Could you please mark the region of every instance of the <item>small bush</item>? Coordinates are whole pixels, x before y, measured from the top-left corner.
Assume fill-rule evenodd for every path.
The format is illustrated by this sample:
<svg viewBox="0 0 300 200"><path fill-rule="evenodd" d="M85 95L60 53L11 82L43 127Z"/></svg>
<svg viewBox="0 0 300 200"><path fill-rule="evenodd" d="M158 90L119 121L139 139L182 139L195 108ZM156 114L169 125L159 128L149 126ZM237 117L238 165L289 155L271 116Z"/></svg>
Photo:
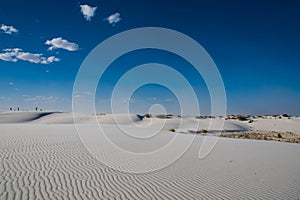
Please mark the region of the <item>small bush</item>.
<svg viewBox="0 0 300 200"><path fill-rule="evenodd" d="M253 120L249 120L248 123L253 123Z"/></svg>
<svg viewBox="0 0 300 200"><path fill-rule="evenodd" d="M239 115L235 118L241 121L246 121L247 119L247 117L242 115Z"/></svg>
<svg viewBox="0 0 300 200"><path fill-rule="evenodd" d="M194 118L199 119L204 119L204 116L197 116Z"/></svg>
<svg viewBox="0 0 300 200"><path fill-rule="evenodd" d="M289 115L287 114L283 114L282 117L289 117Z"/></svg>
<svg viewBox="0 0 300 200"><path fill-rule="evenodd" d="M201 129L201 133L207 133L209 132L205 129Z"/></svg>
<svg viewBox="0 0 300 200"><path fill-rule="evenodd" d="M282 138L282 136L279 132L277 135L278 138Z"/></svg>
<svg viewBox="0 0 300 200"><path fill-rule="evenodd" d="M172 132L175 132L175 130L176 129L172 128L167 129Z"/></svg>
<svg viewBox="0 0 300 200"><path fill-rule="evenodd" d="M160 114L158 115L157 115L154 117L161 119L167 119L171 118L170 115Z"/></svg>
<svg viewBox="0 0 300 200"><path fill-rule="evenodd" d="M152 115L148 113L143 116L145 118L151 118L152 116Z"/></svg>
<svg viewBox="0 0 300 200"><path fill-rule="evenodd" d="M186 131L189 133L196 134L203 133L207 133L209 132L205 129L197 130L192 130L190 129Z"/></svg>

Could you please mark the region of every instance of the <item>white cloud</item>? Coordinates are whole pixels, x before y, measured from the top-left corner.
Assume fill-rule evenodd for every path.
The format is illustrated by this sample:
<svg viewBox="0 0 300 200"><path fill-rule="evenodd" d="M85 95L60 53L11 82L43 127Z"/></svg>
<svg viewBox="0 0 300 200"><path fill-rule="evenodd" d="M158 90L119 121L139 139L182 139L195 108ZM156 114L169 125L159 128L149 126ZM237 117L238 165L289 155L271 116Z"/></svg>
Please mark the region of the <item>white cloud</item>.
<svg viewBox="0 0 300 200"><path fill-rule="evenodd" d="M64 49L70 51L75 51L79 49L78 45L76 43L72 43L60 37L56 38L51 39L53 40L47 40L45 43L45 44L50 45L49 50L57 49L59 48Z"/></svg>
<svg viewBox="0 0 300 200"><path fill-rule="evenodd" d="M117 12L117 13L111 15L106 18L106 19L109 23L113 25L113 26L121 20L120 15L121 14Z"/></svg>
<svg viewBox="0 0 300 200"><path fill-rule="evenodd" d="M0 54L0 59L6 61L16 62L18 60L14 57L19 53L17 52L22 51L22 49L16 48L12 49L6 49L2 50L5 52L1 53Z"/></svg>
<svg viewBox="0 0 300 200"><path fill-rule="evenodd" d="M43 103L47 102L51 102L64 101L66 100L63 98L52 96L36 96L32 97L29 95L25 95L27 96L23 96L25 101L33 102L38 103L45 102Z"/></svg>
<svg viewBox="0 0 300 200"><path fill-rule="evenodd" d="M0 97L0 100L4 100L3 101L7 100L7 101L11 100L11 98L3 97L4 96Z"/></svg>
<svg viewBox="0 0 300 200"><path fill-rule="evenodd" d="M13 62L17 62L19 60L27 61L33 63L49 64L53 62L57 62L61 60L60 59L53 56L48 57L48 58L43 56L43 54L35 54L27 52L23 52L22 49L18 48L14 48L12 49L4 49L2 53L0 53L0 60Z"/></svg>
<svg viewBox="0 0 300 200"><path fill-rule="evenodd" d="M88 5L80 5L81 11L87 21L90 21L93 16L94 16L97 9L97 7L92 7Z"/></svg>
<svg viewBox="0 0 300 200"><path fill-rule="evenodd" d="M34 96L36 97L25 98L26 101L41 101L52 100L55 98L52 96L47 96L49 97L45 96Z"/></svg>
<svg viewBox="0 0 300 200"><path fill-rule="evenodd" d="M10 85L14 85L16 83L12 82L7 83Z"/></svg>
<svg viewBox="0 0 300 200"><path fill-rule="evenodd" d="M31 62L33 63L37 63L41 62L41 54L34 54L26 52L20 52L16 55L17 59L18 59Z"/></svg>
<svg viewBox="0 0 300 200"><path fill-rule="evenodd" d="M14 33L17 33L19 31L17 29L12 26L10 26L2 24L0 28L1 30L2 31L7 34L11 34L10 35Z"/></svg>
<svg viewBox="0 0 300 200"><path fill-rule="evenodd" d="M43 64L49 64L53 62L57 62L61 60L60 59L55 57L56 56L51 56L47 58L43 58L45 59L40 62ZM48 70L47 71L48 73Z"/></svg>
<svg viewBox="0 0 300 200"><path fill-rule="evenodd" d="M76 98L80 98L82 96L80 95L75 95L72 97Z"/></svg>

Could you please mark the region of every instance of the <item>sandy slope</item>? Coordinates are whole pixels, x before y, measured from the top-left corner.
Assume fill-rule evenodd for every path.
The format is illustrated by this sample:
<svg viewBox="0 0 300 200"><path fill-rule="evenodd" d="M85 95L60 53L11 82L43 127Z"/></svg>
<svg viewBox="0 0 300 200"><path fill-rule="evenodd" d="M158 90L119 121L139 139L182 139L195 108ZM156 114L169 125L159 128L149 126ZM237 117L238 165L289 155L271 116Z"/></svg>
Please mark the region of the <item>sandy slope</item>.
<svg viewBox="0 0 300 200"><path fill-rule="evenodd" d="M212 153L205 159L199 160L197 156L203 137L198 135L194 143L184 156L168 167L155 172L143 174L132 174L119 172L108 167L93 158L82 145L77 135L73 125L20 124L16 126L0 124L1 133L0 152L1 162L1 180L0 199L34 199L38 198L55 199L101 199L106 198L129 199L251 199L298 199L300 190L300 156L300 145L274 142L241 140L220 139ZM170 132L161 132L166 137L171 137ZM184 137L191 137L191 135L184 135ZM92 125L79 125L88 127Z"/></svg>
<svg viewBox="0 0 300 200"><path fill-rule="evenodd" d="M0 124L7 123L22 123L31 122L35 120L39 119L48 115L51 115L57 112L22 112L24 111L5 112L5 111L0 113Z"/></svg>
<svg viewBox="0 0 300 200"><path fill-rule="evenodd" d="M300 134L300 117L294 117L290 119L286 118L280 119L255 119L253 123L250 125L253 130L257 130L260 131L260 130L264 131L268 131L273 130L271 131L285 132L287 131L292 132L298 134Z"/></svg>
<svg viewBox="0 0 300 200"><path fill-rule="evenodd" d="M210 123L222 120L218 118L212 119L197 119L194 117L173 117L169 119L157 119L159 118L142 119L136 115L124 115L120 114L116 115L110 115L112 114L94 116L85 114L75 114L77 124L92 124L96 123L109 124L127 124L129 125L134 124L144 126L159 126L163 123L166 127L163 129L173 128L180 132L186 132L195 128L208 130L212 133L215 131L213 127L209 127ZM300 135L300 117L293 117L290 119L286 118L280 119L276 119L272 118L268 119L256 119L251 123L235 120L225 120L223 128L225 132L238 132L243 131L243 132L252 130L257 131L271 131L284 132L289 131ZM0 114L0 124L11 123L27 123L29 122L45 124L74 124L73 113L47 112L15 112L2 111Z"/></svg>
<svg viewBox="0 0 300 200"><path fill-rule="evenodd" d="M221 138L209 156L201 160L197 158L204 137L198 134L193 144L176 162L163 169L149 173L135 174L117 171L96 160L83 145L73 123L72 113L53 113L27 112L23 113L9 112L0 114L0 175L0 199L124 199L282 199L295 199L300 198L300 144L294 144L266 141L244 140ZM172 133L166 130L171 127L179 128L180 118L163 120L159 119L152 119L142 120L134 114L129 117L121 115L96 116L102 124L102 128L109 136L112 141L121 148L130 151L147 152L155 150L163 146L177 135L183 139L196 136L192 134ZM78 126L89 133L99 128L93 116L77 114ZM184 117L181 128L185 130L199 122L202 129L209 125L208 120L197 120L192 117ZM228 131L250 129L249 124L236 121L227 121L224 126ZM137 138L133 139L123 134L123 131L135 132L136 136L149 136L164 124L163 131L147 140ZM119 155L112 153L109 157L116 163L120 162ZM138 165L140 160L128 160L129 165ZM159 159L154 159L148 167L155 167ZM258 121L250 124L258 127L262 122ZM116 127L116 121L121 124ZM299 127L295 122L293 126ZM94 140L93 136L90 140Z"/></svg>

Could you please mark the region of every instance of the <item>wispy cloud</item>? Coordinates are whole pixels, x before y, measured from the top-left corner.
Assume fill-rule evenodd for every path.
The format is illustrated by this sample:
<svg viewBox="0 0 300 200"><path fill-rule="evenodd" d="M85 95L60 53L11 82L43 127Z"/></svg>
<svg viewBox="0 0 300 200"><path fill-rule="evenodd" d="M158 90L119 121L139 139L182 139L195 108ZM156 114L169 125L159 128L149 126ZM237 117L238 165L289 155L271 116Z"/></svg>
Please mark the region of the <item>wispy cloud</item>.
<svg viewBox="0 0 300 200"><path fill-rule="evenodd" d="M4 49L2 53L0 53L0 60L13 62L17 62L19 60L27 61L32 63L49 64L53 62L57 62L61 60L60 59L55 57L56 56L45 57L41 54L35 53L23 52L22 49L18 48L14 48L12 49Z"/></svg>
<svg viewBox="0 0 300 200"><path fill-rule="evenodd" d="M61 104L67 101L65 98L63 98L55 96L39 96L23 95L23 98L25 102L28 102L28 105L33 105L31 104L39 105L39 107L49 107L51 105L56 105Z"/></svg>
<svg viewBox="0 0 300 200"><path fill-rule="evenodd" d="M11 100L11 98L3 97L4 96L0 97L0 100L7 101Z"/></svg>
<svg viewBox="0 0 300 200"><path fill-rule="evenodd" d="M52 96L37 96L33 97L26 98L23 100L30 101L44 101L55 100L56 98Z"/></svg>
<svg viewBox="0 0 300 200"><path fill-rule="evenodd" d="M114 25L120 21L121 21L120 15L121 14L117 12L117 13L111 15L106 18L107 21L114 26Z"/></svg>
<svg viewBox="0 0 300 200"><path fill-rule="evenodd" d="M60 49L58 48L63 49L70 51L77 51L79 48L79 46L75 43L70 42L60 37L56 38L51 39L53 40L47 40L45 43L45 44L50 45L49 50Z"/></svg>
<svg viewBox="0 0 300 200"><path fill-rule="evenodd" d="M93 7L88 5L80 5L81 11L84 16L84 18L88 21L92 20L90 19L95 16L95 13L97 9L97 7Z"/></svg>
<svg viewBox="0 0 300 200"><path fill-rule="evenodd" d="M12 82L7 83L10 85L14 85L16 83Z"/></svg>
<svg viewBox="0 0 300 200"><path fill-rule="evenodd" d="M10 34L10 35L14 33L17 33L19 30L12 26L2 24L0 28L2 32L7 33L5 34Z"/></svg>

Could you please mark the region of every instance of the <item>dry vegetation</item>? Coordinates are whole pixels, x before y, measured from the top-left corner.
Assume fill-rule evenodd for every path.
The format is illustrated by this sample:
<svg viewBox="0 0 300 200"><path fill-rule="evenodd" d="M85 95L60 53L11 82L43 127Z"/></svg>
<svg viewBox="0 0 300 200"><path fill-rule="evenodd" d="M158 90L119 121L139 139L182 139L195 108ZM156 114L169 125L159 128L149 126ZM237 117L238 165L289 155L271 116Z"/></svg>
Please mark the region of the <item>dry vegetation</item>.
<svg viewBox="0 0 300 200"><path fill-rule="evenodd" d="M295 134L290 132L284 132L266 131L252 131L254 132L249 132L231 133L223 133L219 136L221 137L234 138L246 139L263 140L270 140L284 142L296 143L300 143L300 135Z"/></svg>
<svg viewBox="0 0 300 200"><path fill-rule="evenodd" d="M197 116L194 118L199 119L213 119L216 117L214 116Z"/></svg>
<svg viewBox="0 0 300 200"><path fill-rule="evenodd" d="M175 130L176 129L172 128L167 129L172 132L175 132Z"/></svg>
<svg viewBox="0 0 300 200"><path fill-rule="evenodd" d="M187 130L187 133L192 133L196 134L203 133L207 133L209 132L205 129L200 129L202 130Z"/></svg>
<svg viewBox="0 0 300 200"><path fill-rule="evenodd" d="M143 116L145 118L151 118L152 116L152 115L148 113Z"/></svg>
<svg viewBox="0 0 300 200"><path fill-rule="evenodd" d="M169 114L158 114L160 115L156 115L155 117L161 119L168 119L172 118L173 115Z"/></svg>

